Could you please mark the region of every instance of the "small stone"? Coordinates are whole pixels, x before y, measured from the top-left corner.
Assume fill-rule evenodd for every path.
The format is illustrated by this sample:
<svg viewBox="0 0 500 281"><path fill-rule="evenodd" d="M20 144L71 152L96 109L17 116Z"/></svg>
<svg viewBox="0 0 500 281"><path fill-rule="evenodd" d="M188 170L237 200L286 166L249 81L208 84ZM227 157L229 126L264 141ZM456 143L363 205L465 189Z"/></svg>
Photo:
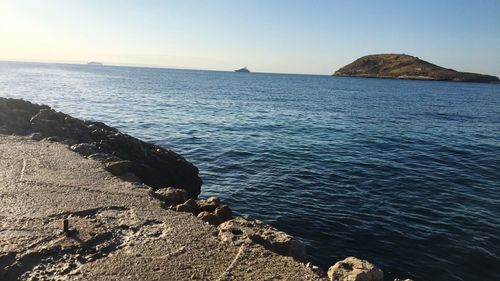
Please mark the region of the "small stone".
<svg viewBox="0 0 500 281"><path fill-rule="evenodd" d="M150 197L154 197L155 195L155 191L152 187L148 187L148 194Z"/></svg>
<svg viewBox="0 0 500 281"><path fill-rule="evenodd" d="M121 174L120 173L120 178L125 181L132 182L130 183L134 183L138 186L142 183L141 179L136 175L134 173L128 172L127 173Z"/></svg>
<svg viewBox="0 0 500 281"><path fill-rule="evenodd" d="M74 151L84 156L88 156L97 152L97 148L94 144L86 143L80 143L78 144L77 144L70 146L70 150Z"/></svg>
<svg viewBox="0 0 500 281"><path fill-rule="evenodd" d="M41 141L54 142L59 142L60 140L60 138L56 136L52 136L45 138Z"/></svg>
<svg viewBox="0 0 500 281"><path fill-rule="evenodd" d="M188 199L187 201L182 204L180 204L175 207L175 211L179 212L183 212L196 213L198 209L198 205L196 201L192 199Z"/></svg>
<svg viewBox="0 0 500 281"><path fill-rule="evenodd" d="M199 213L197 217L198 218L201 220L206 222L212 225L217 225L219 224L219 220L215 214L205 211L203 211Z"/></svg>
<svg viewBox="0 0 500 281"><path fill-rule="evenodd" d="M215 216L217 216L220 222L224 222L229 220L232 219L232 212L228 205L222 205L218 207L217 207L214 212Z"/></svg>
<svg viewBox="0 0 500 281"><path fill-rule="evenodd" d="M32 140L39 141L43 139L43 138L42 134L36 132L34 133L29 136Z"/></svg>
<svg viewBox="0 0 500 281"><path fill-rule="evenodd" d="M336 263L331 267L329 269L327 274L330 281L383 281L384 279L382 270L381 270L374 265L367 261L359 259L355 257L349 257Z"/></svg>
<svg viewBox="0 0 500 281"><path fill-rule="evenodd" d="M105 164L105 169L115 175L122 175L128 173L132 166L132 162L128 160L121 160L123 161L110 162Z"/></svg>
<svg viewBox="0 0 500 281"><path fill-rule="evenodd" d="M199 207L199 211L201 211L214 212L217 207L219 206L220 202L219 198L214 196L213 196L206 199L198 200L197 202Z"/></svg>
<svg viewBox="0 0 500 281"><path fill-rule="evenodd" d="M182 189L177 189L170 187L167 188L163 188L159 189L154 192L154 197L163 202L167 205L175 205L183 203L189 198L188 192Z"/></svg>
<svg viewBox="0 0 500 281"><path fill-rule="evenodd" d="M110 154L102 153L93 153L95 154L88 155L87 158L90 159L97 161L104 162L104 163L111 162L123 161L124 160L120 158Z"/></svg>

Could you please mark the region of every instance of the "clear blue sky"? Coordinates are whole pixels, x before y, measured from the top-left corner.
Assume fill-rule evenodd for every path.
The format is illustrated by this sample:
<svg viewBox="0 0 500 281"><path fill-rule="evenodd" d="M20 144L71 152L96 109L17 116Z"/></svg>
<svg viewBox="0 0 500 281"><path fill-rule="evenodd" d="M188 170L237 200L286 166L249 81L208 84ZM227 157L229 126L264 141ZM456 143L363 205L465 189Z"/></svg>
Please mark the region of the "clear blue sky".
<svg viewBox="0 0 500 281"><path fill-rule="evenodd" d="M0 0L0 60L18 60L84 62L96 60L111 64L150 65L227 70L248 66L252 71L331 74L335 70L361 56L376 53L407 53L440 65L460 70L500 75L500 0L376 1L256 0L252 1L234 0L193 1L189 0L166 1L88 0Z"/></svg>

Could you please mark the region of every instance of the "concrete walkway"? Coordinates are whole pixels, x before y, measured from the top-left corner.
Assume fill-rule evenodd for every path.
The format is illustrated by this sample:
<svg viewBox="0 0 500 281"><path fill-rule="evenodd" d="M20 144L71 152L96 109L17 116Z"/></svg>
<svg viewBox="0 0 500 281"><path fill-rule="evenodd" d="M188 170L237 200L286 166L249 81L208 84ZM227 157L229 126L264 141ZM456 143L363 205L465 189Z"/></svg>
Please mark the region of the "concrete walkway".
<svg viewBox="0 0 500 281"><path fill-rule="evenodd" d="M84 158L59 143L39 142L20 137L0 135L0 280L227 280L323 280L307 267L291 258L277 255L258 245L237 246L221 242L217 237L217 229L204 223L188 213L179 213L162 209L157 200L150 199L145 188L119 179L104 170L101 163ZM66 235L62 230L65 217L69 222L70 231Z"/></svg>

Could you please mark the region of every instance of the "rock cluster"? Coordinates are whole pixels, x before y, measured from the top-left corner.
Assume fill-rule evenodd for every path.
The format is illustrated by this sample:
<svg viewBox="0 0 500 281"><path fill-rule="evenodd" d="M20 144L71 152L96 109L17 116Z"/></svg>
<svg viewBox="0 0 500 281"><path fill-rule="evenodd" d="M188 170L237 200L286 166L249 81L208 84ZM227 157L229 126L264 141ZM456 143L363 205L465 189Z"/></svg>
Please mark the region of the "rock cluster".
<svg viewBox="0 0 500 281"><path fill-rule="evenodd" d="M226 205L221 204L219 198L214 196L204 199L196 200L189 198L188 194L185 190L168 187L149 191L150 196L159 200L165 208L180 212L186 212L191 213L201 220L211 225L217 226L219 239L225 242L232 243L238 245L245 243L250 244L258 244L278 254L292 257L300 261L306 261L306 253L305 246L302 242L287 234L261 222L261 221L248 218L239 217L233 218L232 210Z"/></svg>
<svg viewBox="0 0 500 281"><path fill-rule="evenodd" d="M38 140L45 139L51 141L58 141L70 145L71 150L89 158L101 161L106 164L106 169L115 175L130 178L131 174L147 185L157 189L162 187L169 186L186 190L190 198L196 198L200 192L202 181L198 174L198 170L195 166L173 151L164 149L158 146L144 142L121 132L100 122L83 121L53 110L47 106L33 104L29 102L17 99L0 98L0 133L8 134L31 135L33 139Z"/></svg>
<svg viewBox="0 0 500 281"><path fill-rule="evenodd" d="M216 226L233 218L231 209L226 205L222 205L218 197L210 197L206 199L195 200L189 197L189 195L185 190L170 187L166 188L161 188L157 190L151 189L150 192L150 196L160 200L164 207L175 211L191 213L196 216L201 220Z"/></svg>

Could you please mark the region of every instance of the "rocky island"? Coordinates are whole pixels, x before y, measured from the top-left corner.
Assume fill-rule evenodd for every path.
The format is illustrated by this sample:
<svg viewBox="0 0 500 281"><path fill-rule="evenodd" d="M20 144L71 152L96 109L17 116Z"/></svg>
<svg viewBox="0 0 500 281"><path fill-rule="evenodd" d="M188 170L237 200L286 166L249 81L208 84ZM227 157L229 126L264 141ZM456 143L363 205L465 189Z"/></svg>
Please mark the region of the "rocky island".
<svg viewBox="0 0 500 281"><path fill-rule="evenodd" d="M473 73L461 72L451 69L441 67L420 59L416 57L404 54L377 54L362 57L336 71L333 76L349 76L360 77L383 78L422 80L451 81L464 82L498 83L500 78L493 76Z"/></svg>
<svg viewBox="0 0 500 281"><path fill-rule="evenodd" d="M384 281L383 272L373 264L351 256L336 263L326 272L307 262L305 245L301 241L258 220L245 217L234 217L231 209L216 197L199 199L202 181L195 166L173 151L134 138L100 122L84 121L56 111L48 107L21 100L0 98L0 280L251 280L277 280Z"/></svg>

